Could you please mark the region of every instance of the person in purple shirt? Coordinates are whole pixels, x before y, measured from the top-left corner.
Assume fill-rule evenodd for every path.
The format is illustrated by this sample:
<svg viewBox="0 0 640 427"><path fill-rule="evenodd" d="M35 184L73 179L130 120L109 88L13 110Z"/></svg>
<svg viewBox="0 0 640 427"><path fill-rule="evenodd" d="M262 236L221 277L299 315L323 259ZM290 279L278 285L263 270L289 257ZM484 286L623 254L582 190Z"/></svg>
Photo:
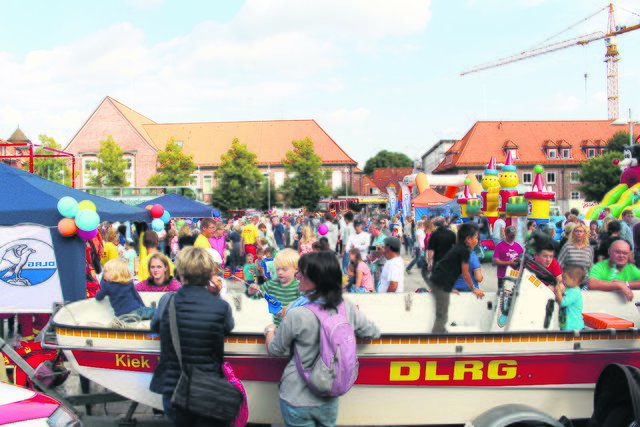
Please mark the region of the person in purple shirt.
<svg viewBox="0 0 640 427"><path fill-rule="evenodd" d="M524 252L522 247L519 243L515 242L516 232L516 226L508 226L505 230L505 240L499 242L495 249L493 259L493 263L497 268L498 290L501 290L503 286L507 267L518 268L520 258Z"/></svg>
<svg viewBox="0 0 640 427"><path fill-rule="evenodd" d="M212 249L219 253L222 261L221 264L221 269L224 269L225 259L226 238L225 234L225 227L223 223L217 222L215 226L215 229L211 237L207 238Z"/></svg>

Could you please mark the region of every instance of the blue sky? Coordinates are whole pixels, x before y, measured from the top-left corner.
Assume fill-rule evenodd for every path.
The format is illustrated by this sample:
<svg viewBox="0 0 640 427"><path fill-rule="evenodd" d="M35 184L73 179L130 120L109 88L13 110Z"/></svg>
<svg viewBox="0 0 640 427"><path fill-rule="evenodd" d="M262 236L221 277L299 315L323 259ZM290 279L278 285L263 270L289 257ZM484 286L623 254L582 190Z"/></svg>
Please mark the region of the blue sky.
<svg viewBox="0 0 640 427"><path fill-rule="evenodd" d="M335 1L263 0L231 1L115 0L107 2L0 0L3 19L0 41L0 137L8 138L18 124L32 140L46 133L64 146L107 94L158 122L230 121L285 119L313 119L361 165L381 149L403 152L415 159L440 139L460 139L477 120L578 120L607 119L605 51L603 40L463 77L458 73L476 65L529 49L607 5L607 1L589 0L405 0L394 2L375 0ZM620 116L627 118L629 107L640 118L640 30L618 37ZM553 42L607 28L607 13L601 14L550 41ZM631 25L640 22L640 2L627 0L616 3L618 24Z"/></svg>

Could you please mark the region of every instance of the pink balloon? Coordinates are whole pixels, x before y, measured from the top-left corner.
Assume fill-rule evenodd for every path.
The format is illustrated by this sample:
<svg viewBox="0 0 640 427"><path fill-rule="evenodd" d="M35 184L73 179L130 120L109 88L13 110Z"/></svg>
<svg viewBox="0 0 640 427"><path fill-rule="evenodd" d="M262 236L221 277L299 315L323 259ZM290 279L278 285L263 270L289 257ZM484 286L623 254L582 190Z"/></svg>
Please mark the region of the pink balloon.
<svg viewBox="0 0 640 427"><path fill-rule="evenodd" d="M96 227L96 229L88 231L86 231L79 229L77 231L78 236L85 240L90 240L94 238L97 234L98 233L98 229Z"/></svg>
<svg viewBox="0 0 640 427"><path fill-rule="evenodd" d="M327 234L328 230L328 229L327 225L323 223L318 226L318 233L323 236Z"/></svg>

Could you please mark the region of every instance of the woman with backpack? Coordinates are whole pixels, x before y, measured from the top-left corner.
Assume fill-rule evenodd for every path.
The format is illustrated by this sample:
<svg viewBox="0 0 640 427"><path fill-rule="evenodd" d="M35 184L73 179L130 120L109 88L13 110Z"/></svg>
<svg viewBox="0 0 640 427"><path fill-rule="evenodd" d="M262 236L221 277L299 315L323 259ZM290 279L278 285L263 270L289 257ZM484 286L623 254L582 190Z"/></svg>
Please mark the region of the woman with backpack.
<svg viewBox="0 0 640 427"><path fill-rule="evenodd" d="M338 409L338 397L348 391L357 377L357 358L354 335L366 338L378 338L380 334L378 327L369 320L351 302L343 300L341 267L333 252L309 252L299 259L297 276L300 290L304 295L290 305L284 318L276 332L275 324L265 327L266 347L271 356L280 357L294 354L285 368L279 389L279 393L282 415L286 426L301 425L332 426L336 424ZM341 349L340 363L335 364L331 372L330 361L336 350L329 345L321 345L320 332L332 329L333 341ZM343 381L333 381L333 377L346 379Z"/></svg>

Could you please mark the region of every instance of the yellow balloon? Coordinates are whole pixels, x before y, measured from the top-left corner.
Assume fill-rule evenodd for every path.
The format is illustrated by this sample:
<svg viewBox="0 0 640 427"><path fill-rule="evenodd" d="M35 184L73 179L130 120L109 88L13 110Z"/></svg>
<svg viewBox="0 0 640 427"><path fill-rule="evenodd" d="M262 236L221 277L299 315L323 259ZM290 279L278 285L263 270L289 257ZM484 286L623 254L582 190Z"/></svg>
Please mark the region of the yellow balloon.
<svg viewBox="0 0 640 427"><path fill-rule="evenodd" d="M92 201L88 200L84 200L79 202L79 210L89 210L96 211L96 206Z"/></svg>

